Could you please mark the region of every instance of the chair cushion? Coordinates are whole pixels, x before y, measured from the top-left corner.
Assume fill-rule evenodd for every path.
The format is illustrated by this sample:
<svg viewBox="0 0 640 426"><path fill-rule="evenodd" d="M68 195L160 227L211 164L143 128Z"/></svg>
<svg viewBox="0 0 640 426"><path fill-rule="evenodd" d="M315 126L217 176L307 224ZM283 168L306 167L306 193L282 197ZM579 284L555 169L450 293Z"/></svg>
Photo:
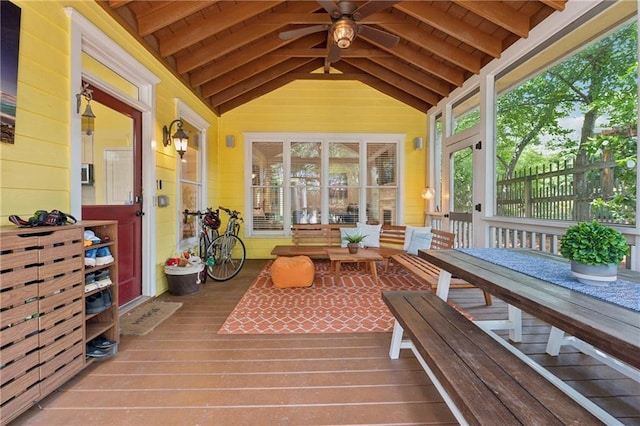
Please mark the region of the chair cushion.
<svg viewBox="0 0 640 426"><path fill-rule="evenodd" d="M422 232L414 231L411 236L411 240L407 250L408 254L417 255L417 251L420 249L428 250L430 247L433 236L432 232Z"/></svg>
<svg viewBox="0 0 640 426"><path fill-rule="evenodd" d="M413 232L418 232L429 233L431 232L431 228L430 226L426 227L406 226L405 231L405 238L403 248L406 251L408 251L409 246L411 242L411 239Z"/></svg>
<svg viewBox="0 0 640 426"><path fill-rule="evenodd" d="M276 258L270 268L271 278L275 286L279 288L296 287L307 287L312 285L315 277L315 269L312 260L307 256L296 256L292 257L280 257Z"/></svg>
<svg viewBox="0 0 640 426"><path fill-rule="evenodd" d="M380 234L382 225L369 225L361 222L357 222L357 228L361 234L366 235L366 236L362 243L362 246L367 247L380 247Z"/></svg>

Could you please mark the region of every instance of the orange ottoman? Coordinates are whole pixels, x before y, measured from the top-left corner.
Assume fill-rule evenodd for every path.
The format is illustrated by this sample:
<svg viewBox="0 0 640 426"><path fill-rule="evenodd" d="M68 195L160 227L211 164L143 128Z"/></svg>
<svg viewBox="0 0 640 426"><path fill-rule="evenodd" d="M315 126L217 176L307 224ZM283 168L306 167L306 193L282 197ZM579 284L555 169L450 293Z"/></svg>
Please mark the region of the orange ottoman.
<svg viewBox="0 0 640 426"><path fill-rule="evenodd" d="M277 288L300 287L307 287L313 284L315 272L314 264L310 258L306 256L297 256L293 257L279 257L275 259L271 267L271 277L274 284Z"/></svg>

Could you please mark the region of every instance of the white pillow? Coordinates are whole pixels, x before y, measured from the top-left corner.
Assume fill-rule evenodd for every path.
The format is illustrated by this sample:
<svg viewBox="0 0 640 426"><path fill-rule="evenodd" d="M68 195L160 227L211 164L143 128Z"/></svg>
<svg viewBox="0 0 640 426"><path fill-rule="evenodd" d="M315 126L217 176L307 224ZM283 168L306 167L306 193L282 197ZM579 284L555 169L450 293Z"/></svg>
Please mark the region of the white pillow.
<svg viewBox="0 0 640 426"><path fill-rule="evenodd" d="M406 226L405 236L403 248L406 251L408 251L409 246L411 242L412 233L417 232L430 233L431 231L431 227L424 227Z"/></svg>
<svg viewBox="0 0 640 426"><path fill-rule="evenodd" d="M347 248L348 241L344 238L349 235L360 234L360 232L358 228L352 227L341 227L340 229L341 243L341 247L345 248L346 246Z"/></svg>
<svg viewBox="0 0 640 426"><path fill-rule="evenodd" d="M369 225L361 222L357 222L357 228L361 234L366 236L362 243L363 247L380 247L380 237L381 225Z"/></svg>
<svg viewBox="0 0 640 426"><path fill-rule="evenodd" d="M413 231L412 234L410 243L407 252L410 254L417 255L420 248L425 250L430 248L431 242L434 235L430 232L423 232Z"/></svg>

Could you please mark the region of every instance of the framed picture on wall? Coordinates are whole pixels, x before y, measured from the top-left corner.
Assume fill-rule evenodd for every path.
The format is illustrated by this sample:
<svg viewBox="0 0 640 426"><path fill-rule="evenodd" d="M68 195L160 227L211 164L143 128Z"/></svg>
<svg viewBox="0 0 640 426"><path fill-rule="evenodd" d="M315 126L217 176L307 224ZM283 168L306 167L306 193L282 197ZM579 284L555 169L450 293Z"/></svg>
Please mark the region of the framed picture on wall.
<svg viewBox="0 0 640 426"><path fill-rule="evenodd" d="M8 1L0 1L0 37L1 41L0 46L0 112L1 142L13 144L15 140L15 124L16 118L17 84L21 10L18 6Z"/></svg>

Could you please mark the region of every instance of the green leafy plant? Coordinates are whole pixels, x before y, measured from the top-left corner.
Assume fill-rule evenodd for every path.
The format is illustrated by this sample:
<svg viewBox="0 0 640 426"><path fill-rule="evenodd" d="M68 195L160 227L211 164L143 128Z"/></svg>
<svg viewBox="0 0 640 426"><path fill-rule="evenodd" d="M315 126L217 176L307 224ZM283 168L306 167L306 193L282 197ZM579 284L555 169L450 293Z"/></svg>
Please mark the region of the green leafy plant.
<svg viewBox="0 0 640 426"><path fill-rule="evenodd" d="M355 234L347 234L343 239L349 243L360 243L365 239L367 235L357 234L353 233Z"/></svg>
<svg viewBox="0 0 640 426"><path fill-rule="evenodd" d="M629 248L627 240L619 231L601 224L596 221L590 222L583 222L570 226L561 239L561 243L560 252L562 256L573 261L589 265L596 265L619 264L629 252Z"/></svg>

